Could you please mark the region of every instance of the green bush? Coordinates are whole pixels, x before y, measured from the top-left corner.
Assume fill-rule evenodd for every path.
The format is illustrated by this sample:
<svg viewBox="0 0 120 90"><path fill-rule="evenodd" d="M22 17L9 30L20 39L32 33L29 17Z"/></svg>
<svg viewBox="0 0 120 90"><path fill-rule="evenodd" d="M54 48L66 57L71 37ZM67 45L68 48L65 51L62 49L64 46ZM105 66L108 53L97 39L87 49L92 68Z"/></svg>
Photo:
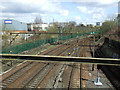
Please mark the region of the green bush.
<svg viewBox="0 0 120 90"><path fill-rule="evenodd" d="M114 21L105 21L102 25L100 29L102 32L102 34L104 34L113 29L117 26L116 22Z"/></svg>

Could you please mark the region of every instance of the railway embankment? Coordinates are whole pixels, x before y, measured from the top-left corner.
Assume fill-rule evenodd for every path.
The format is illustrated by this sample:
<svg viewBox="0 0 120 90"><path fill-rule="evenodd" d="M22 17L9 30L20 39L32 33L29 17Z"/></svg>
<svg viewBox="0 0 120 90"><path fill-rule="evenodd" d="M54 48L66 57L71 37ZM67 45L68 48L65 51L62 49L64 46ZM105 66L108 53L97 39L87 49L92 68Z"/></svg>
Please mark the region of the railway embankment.
<svg viewBox="0 0 120 90"><path fill-rule="evenodd" d="M100 47L99 45L95 52L95 57L102 58L109 58L120 59L120 49L119 45L120 47L120 42L118 42L114 40L112 40L106 37L105 39L104 37L104 41L102 45ZM120 71L120 66L105 65L100 65L99 64L100 68L112 84L117 90L119 90L120 88L120 77L119 79Z"/></svg>
<svg viewBox="0 0 120 90"><path fill-rule="evenodd" d="M120 58L120 49L119 45L120 47L120 42L118 42L114 40L108 39L110 38L105 37L105 38L100 41L104 43L102 45L99 45L98 43L98 47L95 52L95 57L108 58L116 58L116 59ZM104 39L104 42L103 41Z"/></svg>

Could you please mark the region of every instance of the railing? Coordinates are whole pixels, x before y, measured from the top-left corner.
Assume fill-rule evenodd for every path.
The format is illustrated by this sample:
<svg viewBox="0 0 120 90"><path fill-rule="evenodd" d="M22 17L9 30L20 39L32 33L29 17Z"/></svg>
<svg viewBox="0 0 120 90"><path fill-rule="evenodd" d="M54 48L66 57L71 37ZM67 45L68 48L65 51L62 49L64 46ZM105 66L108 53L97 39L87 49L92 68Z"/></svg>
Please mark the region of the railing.
<svg viewBox="0 0 120 90"><path fill-rule="evenodd" d="M27 55L13 54L0 54L0 58L3 60L15 60L26 61L24 60L29 61L33 61L42 62L40 61L45 62L64 62L68 63L66 62L71 63L69 62L74 63L72 62L77 63L81 63L92 64L107 65L116 65L120 66L120 59L105 58L98 58L84 57L78 57L64 56L56 56L42 55Z"/></svg>

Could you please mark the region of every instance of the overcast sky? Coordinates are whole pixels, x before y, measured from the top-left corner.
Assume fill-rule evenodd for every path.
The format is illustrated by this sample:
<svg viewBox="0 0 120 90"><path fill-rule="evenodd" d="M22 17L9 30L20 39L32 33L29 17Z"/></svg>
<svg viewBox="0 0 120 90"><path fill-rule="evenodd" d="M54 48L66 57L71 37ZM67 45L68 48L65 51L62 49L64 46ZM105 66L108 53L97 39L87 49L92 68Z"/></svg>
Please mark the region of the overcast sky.
<svg viewBox="0 0 120 90"><path fill-rule="evenodd" d="M2 15L2 18L9 18L21 21L22 22L31 23L29 22L34 22L35 17L40 15L43 21L48 23L53 21L53 17L54 19L54 21L62 22L75 21L78 23L81 23L86 24L86 22L89 23L95 24L95 22L102 22L108 18L108 17L112 17L118 14L118 1L120 0L5 0L3 1L1 0L0 6L0 10Z"/></svg>

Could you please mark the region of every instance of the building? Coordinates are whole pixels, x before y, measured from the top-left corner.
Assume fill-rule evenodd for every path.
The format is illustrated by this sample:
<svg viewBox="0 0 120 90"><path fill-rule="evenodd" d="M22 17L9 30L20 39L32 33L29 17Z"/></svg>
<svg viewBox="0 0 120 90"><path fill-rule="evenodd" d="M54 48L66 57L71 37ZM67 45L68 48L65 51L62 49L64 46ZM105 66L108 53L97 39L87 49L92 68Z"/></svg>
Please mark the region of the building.
<svg viewBox="0 0 120 90"><path fill-rule="evenodd" d="M14 42L17 40L17 41L21 39L21 38L25 38L25 35L23 34L14 34L10 35L10 33L26 33L27 31L27 24L16 20L10 19L1 19L0 22L0 32L1 30L0 34L2 35L2 45L3 47L9 44L10 44L11 41Z"/></svg>
<svg viewBox="0 0 120 90"><path fill-rule="evenodd" d="M33 24L29 23L28 25L27 23L27 30L30 31L34 31Z"/></svg>
<svg viewBox="0 0 120 90"><path fill-rule="evenodd" d="M42 30L47 31L47 27L50 25L46 24L41 24Z"/></svg>
<svg viewBox="0 0 120 90"><path fill-rule="evenodd" d="M27 24L22 22L16 21L18 20L8 19L3 19L1 20L0 21L0 27L2 27L1 30L2 28L2 32L8 32L6 33L13 32L22 33L27 32Z"/></svg>
<svg viewBox="0 0 120 90"><path fill-rule="evenodd" d="M47 27L50 25L46 24L40 24L30 23L28 24L27 25L28 31L36 31L34 32L41 31L47 31Z"/></svg>

